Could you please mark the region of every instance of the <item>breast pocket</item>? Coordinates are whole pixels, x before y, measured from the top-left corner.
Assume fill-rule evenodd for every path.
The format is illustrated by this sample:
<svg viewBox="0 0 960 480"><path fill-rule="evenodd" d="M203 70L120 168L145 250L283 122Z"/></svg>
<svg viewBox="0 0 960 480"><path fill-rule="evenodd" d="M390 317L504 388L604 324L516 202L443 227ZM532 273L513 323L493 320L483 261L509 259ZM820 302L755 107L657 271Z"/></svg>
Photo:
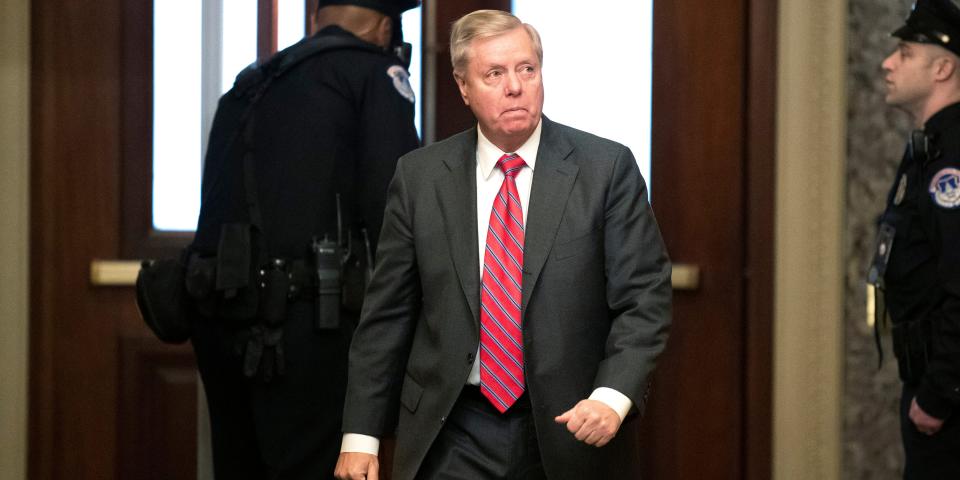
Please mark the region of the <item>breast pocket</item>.
<svg viewBox="0 0 960 480"><path fill-rule="evenodd" d="M561 260L576 256L587 254L593 254L601 250L603 239L603 232L601 226L597 226L587 232L565 240L558 240L554 250L554 256L556 260Z"/></svg>

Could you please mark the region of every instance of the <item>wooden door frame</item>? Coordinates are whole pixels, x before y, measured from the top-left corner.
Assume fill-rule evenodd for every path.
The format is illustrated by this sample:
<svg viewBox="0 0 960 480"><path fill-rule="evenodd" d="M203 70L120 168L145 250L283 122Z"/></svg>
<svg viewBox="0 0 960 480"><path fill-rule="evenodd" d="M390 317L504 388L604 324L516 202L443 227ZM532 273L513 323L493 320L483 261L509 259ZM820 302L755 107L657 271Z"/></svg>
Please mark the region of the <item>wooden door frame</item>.
<svg viewBox="0 0 960 480"><path fill-rule="evenodd" d="M746 284L746 313L745 364L746 387L743 417L745 422L743 452L746 478L758 480L772 478L772 414L774 287L774 254L776 161L777 48L778 0L748 0L747 63L747 85L744 98L746 115L745 158L746 192L744 210L746 220L744 280Z"/></svg>

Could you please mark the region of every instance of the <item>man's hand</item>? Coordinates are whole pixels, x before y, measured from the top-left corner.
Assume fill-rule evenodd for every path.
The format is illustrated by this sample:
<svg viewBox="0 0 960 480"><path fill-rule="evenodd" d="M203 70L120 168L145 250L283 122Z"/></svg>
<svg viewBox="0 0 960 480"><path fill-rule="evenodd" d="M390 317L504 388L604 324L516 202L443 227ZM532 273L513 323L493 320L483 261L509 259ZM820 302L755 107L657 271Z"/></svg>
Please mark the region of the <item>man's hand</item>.
<svg viewBox="0 0 960 480"><path fill-rule="evenodd" d="M379 465L377 456L365 453L353 452L342 452L339 456L334 475L337 479L344 480L378 480L379 476Z"/></svg>
<svg viewBox="0 0 960 480"><path fill-rule="evenodd" d="M615 437L621 422L619 415L612 408L600 401L586 399L579 402L571 409L556 417L555 421L566 425L568 430L579 440L590 445L602 447Z"/></svg>
<svg viewBox="0 0 960 480"><path fill-rule="evenodd" d="M914 398L911 403L908 416L914 424L917 430L928 435L932 435L938 432L945 421L931 416L922 410L917 403L916 398Z"/></svg>

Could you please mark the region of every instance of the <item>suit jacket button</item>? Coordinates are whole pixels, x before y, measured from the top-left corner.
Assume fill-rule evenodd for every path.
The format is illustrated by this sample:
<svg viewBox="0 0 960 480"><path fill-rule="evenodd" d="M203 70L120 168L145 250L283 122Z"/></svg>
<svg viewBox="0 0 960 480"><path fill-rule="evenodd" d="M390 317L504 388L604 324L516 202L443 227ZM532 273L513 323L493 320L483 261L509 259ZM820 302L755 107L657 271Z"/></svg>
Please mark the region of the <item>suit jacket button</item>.
<svg viewBox="0 0 960 480"><path fill-rule="evenodd" d="M442 425L445 423L446 417L444 416L445 417L441 417L440 422L441 426Z"/></svg>
<svg viewBox="0 0 960 480"><path fill-rule="evenodd" d="M470 352L472 353L468 353L466 357L466 361L468 364L472 364L474 361L474 357L475 357L474 353Z"/></svg>

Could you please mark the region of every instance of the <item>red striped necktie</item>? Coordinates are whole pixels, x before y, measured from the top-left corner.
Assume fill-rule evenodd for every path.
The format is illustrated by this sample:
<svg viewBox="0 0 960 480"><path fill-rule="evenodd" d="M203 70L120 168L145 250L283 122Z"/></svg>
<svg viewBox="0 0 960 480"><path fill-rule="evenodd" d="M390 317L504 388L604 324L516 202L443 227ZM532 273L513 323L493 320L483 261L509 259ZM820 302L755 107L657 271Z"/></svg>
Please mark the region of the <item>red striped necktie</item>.
<svg viewBox="0 0 960 480"><path fill-rule="evenodd" d="M521 295L524 237L523 215L515 180L516 175L525 165L524 160L515 153L501 156L497 164L505 176L492 208L485 247L484 266L481 285L480 340L480 377L481 391L501 414L509 409L525 390L521 308Z"/></svg>

